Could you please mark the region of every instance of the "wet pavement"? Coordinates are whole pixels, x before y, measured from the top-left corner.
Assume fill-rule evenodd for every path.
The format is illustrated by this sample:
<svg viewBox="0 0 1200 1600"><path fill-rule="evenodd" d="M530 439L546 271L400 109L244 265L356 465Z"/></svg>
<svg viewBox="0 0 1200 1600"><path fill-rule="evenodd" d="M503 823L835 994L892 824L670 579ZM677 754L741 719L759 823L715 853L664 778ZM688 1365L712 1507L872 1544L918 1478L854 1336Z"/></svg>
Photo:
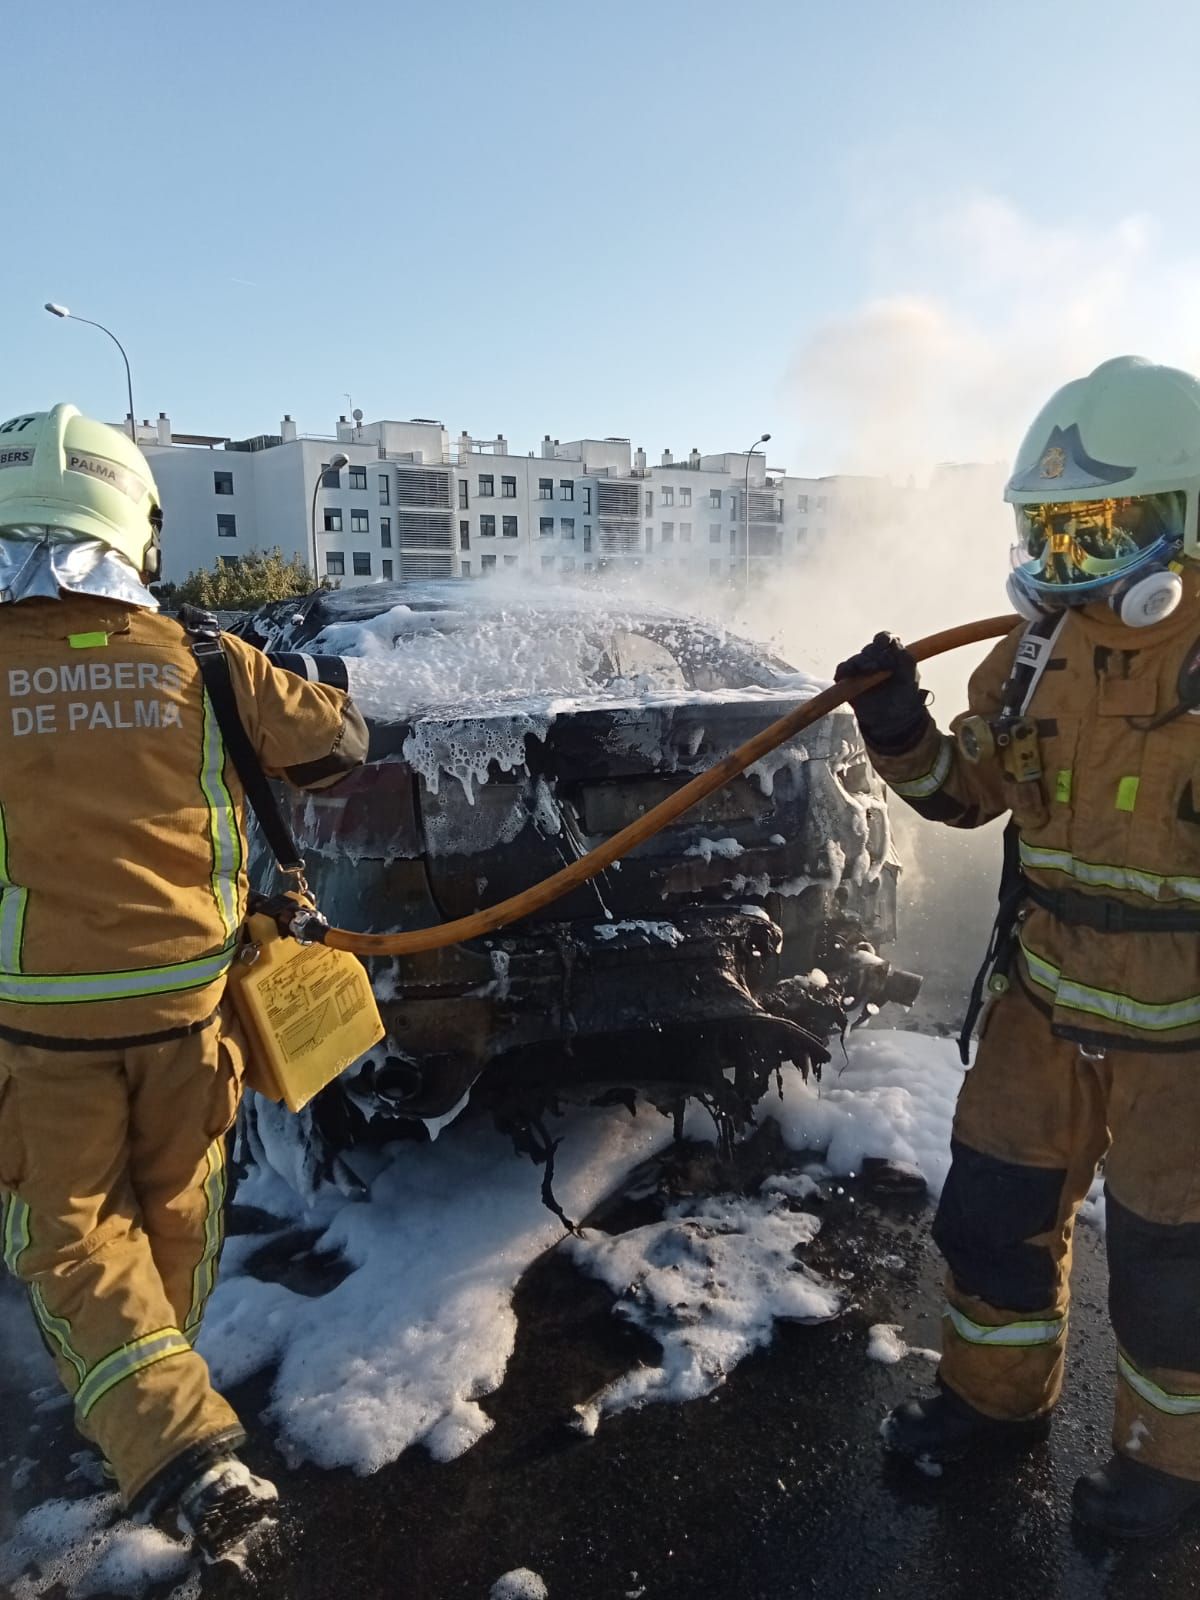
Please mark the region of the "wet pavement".
<svg viewBox="0 0 1200 1600"><path fill-rule="evenodd" d="M584 1440L564 1426L573 1406L637 1360L655 1361L657 1345L611 1315L611 1295L553 1250L527 1273L518 1290L519 1339L503 1388L480 1402L496 1425L467 1455L442 1466L417 1449L373 1476L287 1468L264 1439L257 1440L247 1459L276 1478L292 1506L281 1570L258 1591L287 1600L484 1600L496 1577L521 1566L542 1574L552 1600L791 1600L795 1597L1035 1597L1086 1600L1194 1597L1200 1589L1200 1528L1154 1548L1111 1547L1071 1527L1066 1507L1073 1478L1107 1453L1112 1344L1106 1325L1102 1246L1089 1228L1079 1232L1068 1384L1051 1439L1025 1456L992 1458L932 1479L881 1454L876 1430L885 1408L926 1383L933 1367L915 1353L894 1367L867 1359L868 1327L898 1322L914 1347L937 1344L940 1267L928 1240L928 1211L920 1202L890 1201L881 1209L851 1183L819 1204L825 1228L804 1259L850 1290L852 1306L838 1321L818 1326L784 1325L770 1348L747 1360L712 1398L683 1406L659 1405L605 1419L595 1437ZM37 1456L8 1505L0 1497L0 1537L10 1515L60 1490L74 1444L63 1406L33 1414L26 1394L36 1362L5 1315L0 1326L0 1483L7 1486L15 1457ZM263 1406L269 1381L260 1378L230 1396L248 1420ZM603 1225L614 1230L646 1219L635 1206L608 1206ZM206 1573L205 1597L245 1592ZM263 1270L287 1274L287 1260Z"/></svg>

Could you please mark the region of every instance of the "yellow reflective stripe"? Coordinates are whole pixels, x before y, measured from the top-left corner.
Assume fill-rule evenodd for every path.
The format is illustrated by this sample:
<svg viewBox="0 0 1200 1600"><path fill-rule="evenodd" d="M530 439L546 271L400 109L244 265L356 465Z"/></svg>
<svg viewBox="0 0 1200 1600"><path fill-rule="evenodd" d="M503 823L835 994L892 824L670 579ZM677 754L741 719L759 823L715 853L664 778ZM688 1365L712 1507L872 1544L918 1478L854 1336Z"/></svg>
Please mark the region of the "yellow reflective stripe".
<svg viewBox="0 0 1200 1600"><path fill-rule="evenodd" d="M1140 781L1137 776L1127 776L1120 779L1118 784L1115 805L1119 811L1132 812L1135 808Z"/></svg>
<svg viewBox="0 0 1200 1600"><path fill-rule="evenodd" d="M215 1284L217 1264L224 1236L224 1207L226 1188L225 1142L221 1137L210 1146L206 1157L207 1171L203 1191L206 1208L204 1222L204 1243L192 1277L192 1298L183 1331L186 1338L193 1343L197 1335L206 1305Z"/></svg>
<svg viewBox="0 0 1200 1600"><path fill-rule="evenodd" d="M36 1282L28 1282L27 1287L32 1310L47 1344L57 1347L63 1360L75 1370L77 1381L82 1381L86 1371L86 1363L72 1345L70 1324L67 1320L51 1314L46 1306L40 1287ZM19 1277L19 1261L31 1242L30 1213L28 1205L14 1194L6 1198L3 1227L4 1253L4 1263L13 1275Z"/></svg>
<svg viewBox="0 0 1200 1600"><path fill-rule="evenodd" d="M14 884L10 877L7 831L3 807L0 805L0 972L18 973L20 969L27 891Z"/></svg>
<svg viewBox="0 0 1200 1600"><path fill-rule="evenodd" d="M1139 1001L1130 996L1093 987L1063 977L1060 969L1031 950L1022 936L1019 942L1031 979L1052 994L1056 1004L1145 1031L1161 1032L1200 1023L1200 994L1173 1002L1157 1003Z"/></svg>
<svg viewBox="0 0 1200 1600"><path fill-rule="evenodd" d="M1065 1317L1039 1320L1025 1320L997 1326L976 1323L953 1306L947 1304L944 1314L960 1338L972 1344L986 1346L1028 1347L1055 1343L1064 1336L1067 1324Z"/></svg>
<svg viewBox="0 0 1200 1600"><path fill-rule="evenodd" d="M28 1004L72 1004L176 993L204 986L222 976L231 964L236 950L236 943L230 943L214 954L190 961L122 972L60 975L44 975L0 973L0 1002Z"/></svg>
<svg viewBox="0 0 1200 1600"><path fill-rule="evenodd" d="M1120 1375L1138 1395L1154 1408L1168 1415L1179 1416L1200 1414L1200 1394L1174 1393L1163 1389L1139 1371L1122 1352L1118 1352L1118 1370Z"/></svg>
<svg viewBox="0 0 1200 1600"><path fill-rule="evenodd" d="M1071 799L1073 776L1071 769L1062 769L1057 772L1055 787L1055 802L1061 804L1069 804Z"/></svg>
<svg viewBox="0 0 1200 1600"><path fill-rule="evenodd" d="M1021 865L1039 870L1061 872L1088 886L1137 892L1155 900L1175 898L1200 901L1200 878L1157 874L1140 869L1088 862L1077 859L1070 852L1031 845L1022 839L1019 846Z"/></svg>
<svg viewBox="0 0 1200 1600"><path fill-rule="evenodd" d="M895 793L905 798L924 798L936 793L945 782L952 768L953 752L951 741L943 735L933 766L929 772L916 779L904 781L887 780Z"/></svg>
<svg viewBox="0 0 1200 1600"><path fill-rule="evenodd" d="M75 1395L75 1406L80 1421L84 1420L101 1398L119 1383L163 1359L179 1354L191 1353L191 1347L177 1328L163 1328L122 1346L91 1368Z"/></svg>
<svg viewBox="0 0 1200 1600"><path fill-rule="evenodd" d="M209 696L205 692L203 703L203 749L200 782L209 811L209 832L213 861L211 887L227 939L234 938L239 928L238 880L242 862L241 836L234 802L224 780L225 749Z"/></svg>

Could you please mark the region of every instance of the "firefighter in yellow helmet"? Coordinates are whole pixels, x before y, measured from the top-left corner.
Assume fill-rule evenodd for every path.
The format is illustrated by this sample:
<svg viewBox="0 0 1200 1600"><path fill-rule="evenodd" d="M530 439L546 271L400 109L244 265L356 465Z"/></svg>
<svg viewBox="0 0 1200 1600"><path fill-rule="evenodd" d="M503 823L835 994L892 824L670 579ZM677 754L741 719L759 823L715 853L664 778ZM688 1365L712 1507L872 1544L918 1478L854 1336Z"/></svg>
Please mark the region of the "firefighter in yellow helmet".
<svg viewBox="0 0 1200 1600"><path fill-rule="evenodd" d="M1200 540L1200 383L1185 372L1124 357L1055 393L1024 439L1006 492L1018 524L1009 594L1026 620L990 654L970 680L968 710L943 734L927 713L912 657L884 634L838 673L882 667L894 676L856 704L877 770L921 816L966 829L1009 814L1005 875L987 985L993 996L957 1106L950 1172L933 1229L950 1271L937 1395L902 1405L884 1423L892 1450L938 1461L1043 1436L1061 1388L1067 1331L1069 1265L1074 1215L1104 1160L1111 1317L1118 1347L1112 1459L1076 1483L1072 1504L1078 1520L1115 1537L1156 1537L1200 1506Z"/></svg>
<svg viewBox="0 0 1200 1600"><path fill-rule="evenodd" d="M26 1285L37 1326L74 1401L75 1424L111 1464L125 1504L176 1526L210 1558L225 1558L265 1525L275 1490L236 1458L245 1433L194 1347L222 1247L226 1134L236 1115L244 1069L243 1036L221 1001L247 894L243 797L183 628L162 615L146 584L158 573L159 497L145 457L123 433L61 405L0 423L0 1192L4 1262ZM342 692L277 669L239 639L223 636L238 711L265 771L316 788L335 782L365 759L365 724Z"/></svg>

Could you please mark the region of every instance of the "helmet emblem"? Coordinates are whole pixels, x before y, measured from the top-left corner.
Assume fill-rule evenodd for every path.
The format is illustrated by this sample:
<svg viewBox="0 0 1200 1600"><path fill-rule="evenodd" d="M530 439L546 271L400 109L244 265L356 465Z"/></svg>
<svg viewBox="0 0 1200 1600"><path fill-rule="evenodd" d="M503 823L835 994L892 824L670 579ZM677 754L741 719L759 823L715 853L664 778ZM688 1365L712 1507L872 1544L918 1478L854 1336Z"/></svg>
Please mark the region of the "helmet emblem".
<svg viewBox="0 0 1200 1600"><path fill-rule="evenodd" d="M1051 446L1045 453L1040 464L1040 476L1046 479L1056 479L1061 477L1064 471L1067 459L1064 449L1058 446Z"/></svg>

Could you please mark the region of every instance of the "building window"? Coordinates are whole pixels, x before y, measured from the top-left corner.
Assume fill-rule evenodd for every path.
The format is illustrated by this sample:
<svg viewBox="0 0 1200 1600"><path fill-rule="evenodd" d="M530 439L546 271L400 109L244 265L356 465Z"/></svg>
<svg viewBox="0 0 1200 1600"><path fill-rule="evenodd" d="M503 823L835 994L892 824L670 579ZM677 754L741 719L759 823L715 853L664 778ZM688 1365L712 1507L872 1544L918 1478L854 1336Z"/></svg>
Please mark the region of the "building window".
<svg viewBox="0 0 1200 1600"><path fill-rule="evenodd" d="M515 555L506 554L503 558L503 563L506 568L512 568L517 566L519 558Z"/></svg>
<svg viewBox="0 0 1200 1600"><path fill-rule="evenodd" d="M460 520L459 525L459 533L460 549L465 550L470 548L470 524L468 520Z"/></svg>
<svg viewBox="0 0 1200 1600"><path fill-rule="evenodd" d="M502 535L506 538L518 538L518 518L515 516L504 516L502 519Z"/></svg>
<svg viewBox="0 0 1200 1600"><path fill-rule="evenodd" d="M561 538L574 540L575 536L575 518L561 518L560 523Z"/></svg>
<svg viewBox="0 0 1200 1600"><path fill-rule="evenodd" d="M645 494L645 513L648 517L653 515L654 509L654 494L653 490L647 490Z"/></svg>
<svg viewBox="0 0 1200 1600"><path fill-rule="evenodd" d="M460 562L460 575L463 577L470 577L471 573L471 564L469 560Z"/></svg>
<svg viewBox="0 0 1200 1600"><path fill-rule="evenodd" d="M718 559L710 559L709 564L709 573L711 577L719 577L722 575L724 568L722 560Z"/></svg>
<svg viewBox="0 0 1200 1600"><path fill-rule="evenodd" d="M806 494L800 494L797 499L797 510L803 513L807 513L809 506L809 496Z"/></svg>
<svg viewBox="0 0 1200 1600"><path fill-rule="evenodd" d="M660 499L662 507L674 505L674 491L672 486L663 486L660 492Z"/></svg>
<svg viewBox="0 0 1200 1600"><path fill-rule="evenodd" d="M722 526L718 523L710 523L709 528L709 539L710 543L715 544L721 543L722 535Z"/></svg>
<svg viewBox="0 0 1200 1600"><path fill-rule="evenodd" d="M393 561L389 559L385 559L381 561L382 574L383 580L393 580L394 566Z"/></svg>
<svg viewBox="0 0 1200 1600"><path fill-rule="evenodd" d="M685 486L679 488L678 495L678 504L682 507L690 507L692 502L692 491L690 487Z"/></svg>
<svg viewBox="0 0 1200 1600"><path fill-rule="evenodd" d="M653 549L654 541L654 532L653 527L649 526L645 530L645 546L647 553Z"/></svg>
<svg viewBox="0 0 1200 1600"><path fill-rule="evenodd" d="M504 498L516 498L516 480L515 476L502 476L501 481L501 496Z"/></svg>
<svg viewBox="0 0 1200 1600"><path fill-rule="evenodd" d="M354 552L352 557L353 569L353 574L359 576L370 576L372 571L372 560L370 552Z"/></svg>
<svg viewBox="0 0 1200 1600"><path fill-rule="evenodd" d="M344 576L345 569L344 552L327 551L325 560L327 576Z"/></svg>
<svg viewBox="0 0 1200 1600"><path fill-rule="evenodd" d="M480 518L480 533L481 537L494 537L496 533L496 517L492 514L483 514Z"/></svg>
<svg viewBox="0 0 1200 1600"><path fill-rule="evenodd" d="M367 487L367 471L366 467L352 466L348 469L349 481L348 486L350 490L366 491Z"/></svg>
<svg viewBox="0 0 1200 1600"><path fill-rule="evenodd" d="M590 514L592 509L592 490L590 486L584 485L581 490L582 500L582 509L585 514Z"/></svg>
<svg viewBox="0 0 1200 1600"><path fill-rule="evenodd" d="M560 480L559 485L559 498L563 501L573 501L574 497L574 484L572 480Z"/></svg>
<svg viewBox="0 0 1200 1600"><path fill-rule="evenodd" d="M561 564L561 570L565 573L574 573L576 566L576 561L572 558L563 558Z"/></svg>
<svg viewBox="0 0 1200 1600"><path fill-rule="evenodd" d="M548 537L553 535L554 531L554 517L543 517L539 519L539 532L541 537Z"/></svg>
<svg viewBox="0 0 1200 1600"><path fill-rule="evenodd" d="M330 489L341 489L340 472L329 469L328 464L323 464L321 472L321 483L323 488Z"/></svg>
<svg viewBox="0 0 1200 1600"><path fill-rule="evenodd" d="M484 554L481 559L481 574L484 576L489 576L494 574L497 563L495 554Z"/></svg>
<svg viewBox="0 0 1200 1600"><path fill-rule="evenodd" d="M458 485L458 503L459 509L469 509L469 488L467 480L464 478L459 480Z"/></svg>
<svg viewBox="0 0 1200 1600"><path fill-rule="evenodd" d="M721 506L721 489L712 489L710 492L710 508L719 510Z"/></svg>
<svg viewBox="0 0 1200 1600"><path fill-rule="evenodd" d="M490 497L494 497L494 476L491 474L480 474L478 478L478 485L477 492L480 498Z"/></svg>
<svg viewBox="0 0 1200 1600"><path fill-rule="evenodd" d="M227 471L214 471L214 494L231 496L234 494L233 477L232 473Z"/></svg>
<svg viewBox="0 0 1200 1600"><path fill-rule="evenodd" d="M240 565L240 557L236 555L223 555L219 557L221 568L228 570L235 569Z"/></svg>
<svg viewBox="0 0 1200 1600"><path fill-rule="evenodd" d="M583 549L585 553L591 551L592 545L592 529L590 525L585 524L583 530Z"/></svg>
<svg viewBox="0 0 1200 1600"><path fill-rule="evenodd" d="M391 525L391 521L390 517L384 517L380 519L380 542L382 548L392 548Z"/></svg>
<svg viewBox="0 0 1200 1600"><path fill-rule="evenodd" d="M816 510L821 511L825 510L827 506L827 498L823 496L816 499Z"/></svg>
<svg viewBox="0 0 1200 1600"><path fill-rule="evenodd" d="M681 543L690 544L692 541L692 524L689 522L681 522L679 528L679 534Z"/></svg>
<svg viewBox="0 0 1200 1600"><path fill-rule="evenodd" d="M541 567L543 571L554 568L555 559L554 555L550 553L544 553L541 557Z"/></svg>
<svg viewBox="0 0 1200 1600"><path fill-rule="evenodd" d="M369 512L364 509L352 509L350 513L350 532L355 533L369 533Z"/></svg>
<svg viewBox="0 0 1200 1600"><path fill-rule="evenodd" d="M661 540L663 544L673 544L675 535L674 523L664 521L661 526Z"/></svg>
<svg viewBox="0 0 1200 1600"><path fill-rule="evenodd" d="M553 498L553 480L548 478L541 478L539 481L539 499L545 500L549 500Z"/></svg>
<svg viewBox="0 0 1200 1600"><path fill-rule="evenodd" d="M390 505L390 479L385 475L381 474L378 478L379 504L382 506Z"/></svg>
<svg viewBox="0 0 1200 1600"><path fill-rule="evenodd" d="M328 533L340 533L342 529L342 513L340 508L327 508L324 512L324 531Z"/></svg>
<svg viewBox="0 0 1200 1600"><path fill-rule="evenodd" d="M236 517L232 514L218 514L216 520L218 537L225 538L232 538L237 536Z"/></svg>

